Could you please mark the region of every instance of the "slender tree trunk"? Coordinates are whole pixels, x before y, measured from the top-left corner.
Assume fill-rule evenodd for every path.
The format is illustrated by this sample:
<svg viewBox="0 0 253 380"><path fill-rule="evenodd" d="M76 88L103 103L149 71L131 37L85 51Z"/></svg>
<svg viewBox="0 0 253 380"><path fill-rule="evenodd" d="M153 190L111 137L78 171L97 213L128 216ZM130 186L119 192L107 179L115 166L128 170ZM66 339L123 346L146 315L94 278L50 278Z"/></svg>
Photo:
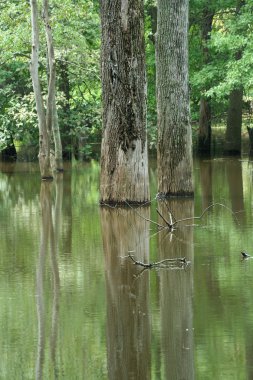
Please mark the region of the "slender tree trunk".
<svg viewBox="0 0 253 380"><path fill-rule="evenodd" d="M198 141L198 153L201 154L210 155L211 151L211 107L210 100L202 96L200 100L199 132ZM209 51L207 43L210 38L210 34L212 29L212 23L214 14L208 7L203 10L203 19L201 27L201 31L203 47L203 60L204 64L208 64L209 60L210 60L209 55Z"/></svg>
<svg viewBox="0 0 253 380"><path fill-rule="evenodd" d="M65 101L63 106L62 108L64 115L64 119L66 120L63 125L62 132L62 143L63 159L71 160L71 156L72 144L71 138L69 132L69 124L68 122L70 114L70 89L69 72L68 68L67 57L62 57L64 58L59 61L58 67L59 79L59 89L63 92L65 97Z"/></svg>
<svg viewBox="0 0 253 380"><path fill-rule="evenodd" d="M242 111L243 89L241 88L238 89L234 89L230 94L229 99L229 105L227 119L227 125L225 137L225 153L233 155L241 155L241 140L242 118Z"/></svg>
<svg viewBox="0 0 253 380"><path fill-rule="evenodd" d="M48 86L47 109L46 118L49 131L53 134L54 144L54 169L57 171L63 171L62 150L61 138L60 135L58 119L56 104L56 66L53 42L52 32L50 24L49 14L48 9L48 0L43 0L43 15L46 35L47 45L47 51L49 67L49 81Z"/></svg>
<svg viewBox="0 0 253 380"><path fill-rule="evenodd" d="M210 155L211 151L211 109L210 100L207 99L203 97L201 97L200 102L199 121L199 125L198 146L198 153L202 155Z"/></svg>
<svg viewBox="0 0 253 380"><path fill-rule="evenodd" d="M188 0L158 0L158 16L156 48L157 76L157 103L158 125L158 191L161 196L193 196L192 164L192 138L190 124L190 118L188 82Z"/></svg>
<svg viewBox="0 0 253 380"><path fill-rule="evenodd" d="M52 174L50 164L50 137L48 132L44 105L42 95L40 82L39 77L39 36L38 17L38 13L37 0L30 0L31 8L32 39L32 45L31 64L30 68L34 92L39 126L39 162L41 175L42 179L47 179L52 178Z"/></svg>
<svg viewBox="0 0 253 380"><path fill-rule="evenodd" d="M144 41L143 0L101 0L102 46L101 54L102 58L101 70L102 78L103 106L103 134L101 152L100 203L122 203L126 200L131 203L143 203L149 201L148 161L147 154L146 127L146 86Z"/></svg>

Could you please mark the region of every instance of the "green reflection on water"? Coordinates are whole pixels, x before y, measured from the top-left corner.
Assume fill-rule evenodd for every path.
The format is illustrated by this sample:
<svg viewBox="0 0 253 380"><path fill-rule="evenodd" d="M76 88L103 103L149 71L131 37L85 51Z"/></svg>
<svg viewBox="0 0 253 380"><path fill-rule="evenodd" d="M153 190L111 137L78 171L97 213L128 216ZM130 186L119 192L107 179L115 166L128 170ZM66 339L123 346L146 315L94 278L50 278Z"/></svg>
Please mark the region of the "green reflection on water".
<svg viewBox="0 0 253 380"><path fill-rule="evenodd" d="M131 379L253 379L253 305L253 260L241 261L239 252L244 249L253 255L252 178L252 164L246 160L221 159L195 161L195 201L173 201L169 206L178 217L193 215L200 215L203 209L216 202L226 204L235 214L219 206L211 209L198 223L199 227L181 227L172 234L163 232L156 235L156 227L139 218L136 213L123 210L100 210L98 203L99 164L95 162L66 169L62 179L41 186L37 166L24 164L8 165L0 164L0 314L1 354L0 379L114 379L118 378ZM139 270L125 257L129 249L134 250L139 260L153 261L174 256L185 256L193 263L188 271L146 271L139 276ZM157 221L156 206L154 202L142 212ZM152 163L150 173L153 198L156 192L156 170Z"/></svg>

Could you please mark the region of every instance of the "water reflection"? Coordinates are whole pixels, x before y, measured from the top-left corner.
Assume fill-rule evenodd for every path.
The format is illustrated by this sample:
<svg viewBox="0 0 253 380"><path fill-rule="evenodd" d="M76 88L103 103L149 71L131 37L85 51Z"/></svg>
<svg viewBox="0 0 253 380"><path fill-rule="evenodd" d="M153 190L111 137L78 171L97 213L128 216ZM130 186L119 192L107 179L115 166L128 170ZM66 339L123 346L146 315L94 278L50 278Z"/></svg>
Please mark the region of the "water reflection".
<svg viewBox="0 0 253 380"><path fill-rule="evenodd" d="M244 204L243 183L242 170L242 165L241 161L237 160L228 160L226 163L227 174L227 178L229 191L231 201L231 205L232 211L237 213L237 219L242 223L245 221Z"/></svg>
<svg viewBox="0 0 253 380"><path fill-rule="evenodd" d="M149 271L144 271L136 266L126 257L129 250L134 250L134 255L136 259L144 262L149 260L149 223L137 215L134 210L124 209L118 210L103 208L101 211L101 222L105 262L106 284L107 312L107 345L108 375L110 380L150 379L151 363L150 330L149 301ZM149 209L145 208L141 210L142 216L149 217Z"/></svg>
<svg viewBox="0 0 253 380"><path fill-rule="evenodd" d="M180 227L173 233L163 231L159 232L158 250L159 259L162 260L167 258L184 257L191 262L191 267L187 270L162 270L158 272L159 277L160 299L161 325L162 365L164 373L162 378L177 380L178 379L185 379L189 380L194 379L194 356L193 327L192 297L193 295L193 228L188 226ZM194 204L192 200L174 200L172 201L160 202L159 209L163 216L168 217L168 210L170 210L176 219L189 218L193 216L193 206ZM187 225L192 224L188 220Z"/></svg>
<svg viewBox="0 0 253 380"><path fill-rule="evenodd" d="M200 173L200 179L202 194L202 206L203 210L213 203L213 199L212 184L213 180L212 165L212 161L210 160L201 160L199 161Z"/></svg>
<svg viewBox="0 0 253 380"><path fill-rule="evenodd" d="M62 178L57 178L55 182L56 190L56 195L54 207L53 206L51 189L54 184L47 182L42 182L41 185L40 199L41 205L41 237L40 246L37 269L36 284L37 313L38 317L38 343L36 369L36 379L39 380L43 378L43 368L45 353L46 330L45 327L47 314L45 308L44 283L46 276L45 270L46 266L46 259L48 251L50 252L50 256L52 276L52 288L53 298L51 307L52 311L50 346L51 359L53 366L55 376L57 377L56 351L57 341L59 306L59 300L60 282L57 258L57 253L61 216L63 188Z"/></svg>

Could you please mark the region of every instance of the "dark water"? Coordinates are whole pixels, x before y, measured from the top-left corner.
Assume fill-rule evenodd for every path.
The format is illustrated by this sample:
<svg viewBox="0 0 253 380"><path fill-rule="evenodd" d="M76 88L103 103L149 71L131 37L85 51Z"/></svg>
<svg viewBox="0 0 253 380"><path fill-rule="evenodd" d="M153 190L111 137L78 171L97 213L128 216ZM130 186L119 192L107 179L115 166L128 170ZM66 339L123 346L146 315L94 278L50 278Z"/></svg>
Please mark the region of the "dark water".
<svg viewBox="0 0 253 380"><path fill-rule="evenodd" d="M195 161L195 200L173 200L166 204L153 201L150 207L137 210L98 208L99 165L95 162L66 169L63 177L51 183L41 183L36 164L0 164L0 379L116 379L172 379L253 379L253 259L241 260L240 253L243 249L253 255L253 230L252 163L247 160L225 159ZM169 219L168 209L178 219L200 216L204 209L215 203L223 204L212 207L201 218L182 222L172 234L166 230L158 232L156 225L147 220L163 223L157 216L156 208ZM136 260L144 262L162 261L169 258L184 257L191 263L187 267L176 265L166 268L147 270L133 264L127 252L131 250ZM153 200L156 193L156 171L151 168L150 175Z"/></svg>

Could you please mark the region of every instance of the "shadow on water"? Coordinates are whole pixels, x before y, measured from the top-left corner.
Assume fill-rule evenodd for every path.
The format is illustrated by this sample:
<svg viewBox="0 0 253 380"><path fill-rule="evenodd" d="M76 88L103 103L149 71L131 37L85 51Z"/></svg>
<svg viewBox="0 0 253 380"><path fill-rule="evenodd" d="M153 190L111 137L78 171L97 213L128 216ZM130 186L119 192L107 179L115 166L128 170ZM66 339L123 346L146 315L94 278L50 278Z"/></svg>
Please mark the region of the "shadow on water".
<svg viewBox="0 0 253 380"><path fill-rule="evenodd" d="M194 353L193 330L193 314L192 307L193 285L193 227L189 226L182 226L172 233L165 231L159 232L158 247L158 255L160 260L178 257L184 257L191 262L191 267L187 269L167 270L161 270L158 274L159 278L160 300L161 326L161 338L162 366L164 370L163 378L176 380L183 379L194 380ZM169 209L177 220L194 216L194 204L193 200L172 200L159 203L159 209L162 214L167 217ZM192 224L188 220L187 224Z"/></svg>
<svg viewBox="0 0 253 380"><path fill-rule="evenodd" d="M134 255L137 260L145 261L149 261L149 223L139 217L134 210L124 209L117 210L113 209L101 208L101 221L105 263L107 311L107 320L106 324L108 372L108 376L110 380L151 379L151 344L150 340L151 332L149 305L149 270L141 273L142 269L135 266L127 256L129 250L134 250ZM140 211L145 217L149 217L149 209L145 208Z"/></svg>
<svg viewBox="0 0 253 380"><path fill-rule="evenodd" d="M43 367L45 354L46 334L46 329L47 311L45 310L46 304L44 293L44 284L46 276L45 270L46 266L46 259L49 251L51 265L53 290L52 288L53 298L51 308L52 319L51 322L50 346L50 350L52 365L54 369L55 378L57 378L57 372L58 372L56 360L57 336L58 327L59 309L60 281L57 256L60 224L63 195L63 185L62 178L58 178L55 182L56 192L55 204L53 205L51 192L53 184L48 182L42 182L41 185L40 197L41 211L41 237L38 261L37 267L36 286L37 313L38 321L38 343L36 369L36 379L38 380L43 379Z"/></svg>

